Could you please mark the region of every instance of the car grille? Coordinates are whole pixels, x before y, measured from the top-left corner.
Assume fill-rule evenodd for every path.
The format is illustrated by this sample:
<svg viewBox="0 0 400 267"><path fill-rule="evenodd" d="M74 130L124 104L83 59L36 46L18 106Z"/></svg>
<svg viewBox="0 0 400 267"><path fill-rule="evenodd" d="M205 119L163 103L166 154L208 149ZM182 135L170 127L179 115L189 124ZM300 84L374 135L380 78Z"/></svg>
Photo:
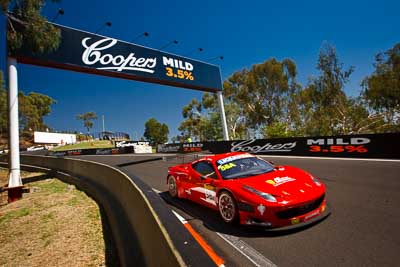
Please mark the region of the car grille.
<svg viewBox="0 0 400 267"><path fill-rule="evenodd" d="M276 215L281 219L286 219L294 217L303 215L315 209L320 206L323 201L326 195L322 195L322 196L315 200L304 205L292 208L277 212Z"/></svg>

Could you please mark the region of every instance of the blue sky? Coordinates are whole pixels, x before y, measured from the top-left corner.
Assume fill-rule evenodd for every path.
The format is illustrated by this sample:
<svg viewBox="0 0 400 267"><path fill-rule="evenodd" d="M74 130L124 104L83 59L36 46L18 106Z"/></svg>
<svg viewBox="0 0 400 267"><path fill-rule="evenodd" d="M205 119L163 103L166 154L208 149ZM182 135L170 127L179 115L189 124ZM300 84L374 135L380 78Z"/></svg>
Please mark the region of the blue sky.
<svg viewBox="0 0 400 267"><path fill-rule="evenodd" d="M43 10L44 15L52 19L60 8L64 8L65 14L57 18L56 23L91 32L98 30L106 21L112 21L112 27L104 29L99 33L122 40L130 41L145 31L150 33L149 37L139 38L136 43L154 48L159 48L175 38L180 43L165 48L167 52L185 55L199 47L203 48L204 52L191 54L192 58L204 61L222 55L224 60L214 60L210 63L220 65L223 79L227 78L234 72L274 57L280 60L290 58L296 62L298 69L298 81L305 86L309 77L318 73L315 67L322 42L328 42L336 46L340 60L345 67L354 66L355 70L346 89L346 94L354 96L359 94L361 80L373 71L374 54L387 50L400 40L399 14L400 1L341 1L261 1L213 0L193 1L131 1L127 0L95 1L61 0L61 3L47 3ZM27 93L33 91L49 95L58 101L45 121L56 130L73 130L84 131L83 124L75 119L76 114L94 111L100 116L105 115L106 130L128 132L133 138L135 132L140 138L143 134L145 122L152 117L170 126L170 138L180 133L176 130L183 119L181 113L183 107L193 98L201 98L203 92L172 87L26 65L20 64L19 69L19 88ZM0 23L0 60L1 68L5 73L6 67L5 44L5 19L2 15ZM93 131L101 131L101 119L95 122Z"/></svg>

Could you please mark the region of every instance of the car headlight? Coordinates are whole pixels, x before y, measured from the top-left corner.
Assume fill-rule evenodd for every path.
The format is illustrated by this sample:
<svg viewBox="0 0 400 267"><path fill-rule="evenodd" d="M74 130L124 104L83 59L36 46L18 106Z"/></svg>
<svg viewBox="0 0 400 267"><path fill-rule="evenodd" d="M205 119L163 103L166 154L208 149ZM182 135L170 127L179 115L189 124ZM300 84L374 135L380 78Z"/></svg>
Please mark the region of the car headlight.
<svg viewBox="0 0 400 267"><path fill-rule="evenodd" d="M245 185L244 184L243 188L249 191L258 195L266 200L270 202L277 202L276 198L272 195L271 194L259 191L249 186Z"/></svg>
<svg viewBox="0 0 400 267"><path fill-rule="evenodd" d="M311 175L310 176L312 180L317 186L321 186L321 182L316 178Z"/></svg>

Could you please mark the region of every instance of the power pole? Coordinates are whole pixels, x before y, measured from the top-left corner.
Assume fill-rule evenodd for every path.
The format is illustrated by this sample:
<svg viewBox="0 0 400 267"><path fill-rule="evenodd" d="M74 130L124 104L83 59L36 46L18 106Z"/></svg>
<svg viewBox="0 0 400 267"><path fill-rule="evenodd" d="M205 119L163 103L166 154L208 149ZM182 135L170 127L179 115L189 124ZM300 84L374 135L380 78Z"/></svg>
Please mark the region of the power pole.
<svg viewBox="0 0 400 267"><path fill-rule="evenodd" d="M102 115L102 128L103 134L105 132L105 128L104 115Z"/></svg>

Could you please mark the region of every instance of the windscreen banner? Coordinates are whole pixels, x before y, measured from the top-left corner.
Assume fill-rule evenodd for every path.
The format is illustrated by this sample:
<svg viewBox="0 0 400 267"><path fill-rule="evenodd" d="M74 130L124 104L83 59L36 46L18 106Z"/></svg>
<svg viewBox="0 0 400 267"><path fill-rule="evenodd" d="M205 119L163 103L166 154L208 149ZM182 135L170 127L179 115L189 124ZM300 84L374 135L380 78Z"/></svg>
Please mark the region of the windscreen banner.
<svg viewBox="0 0 400 267"><path fill-rule="evenodd" d="M376 134L354 135L311 137L285 138L240 140L230 141L206 142L202 142L175 144L167 144L157 146L157 153L180 153L209 152L216 154L230 152L246 152L261 155L313 156L324 157L341 157L364 158L379 158L400 159L400 133L388 133L386 134Z"/></svg>
<svg viewBox="0 0 400 267"><path fill-rule="evenodd" d="M15 58L22 63L44 66L115 77L173 86L212 92L222 91L220 70L218 66L195 60L185 57L168 53L158 50L118 40L114 38L99 35L75 29L52 23L52 25L56 27L60 30L61 36L60 44L55 51L44 53L34 53L28 49L22 48L8 55ZM12 27L16 29L23 27L20 23L19 27ZM19 22L13 21L14 26Z"/></svg>

